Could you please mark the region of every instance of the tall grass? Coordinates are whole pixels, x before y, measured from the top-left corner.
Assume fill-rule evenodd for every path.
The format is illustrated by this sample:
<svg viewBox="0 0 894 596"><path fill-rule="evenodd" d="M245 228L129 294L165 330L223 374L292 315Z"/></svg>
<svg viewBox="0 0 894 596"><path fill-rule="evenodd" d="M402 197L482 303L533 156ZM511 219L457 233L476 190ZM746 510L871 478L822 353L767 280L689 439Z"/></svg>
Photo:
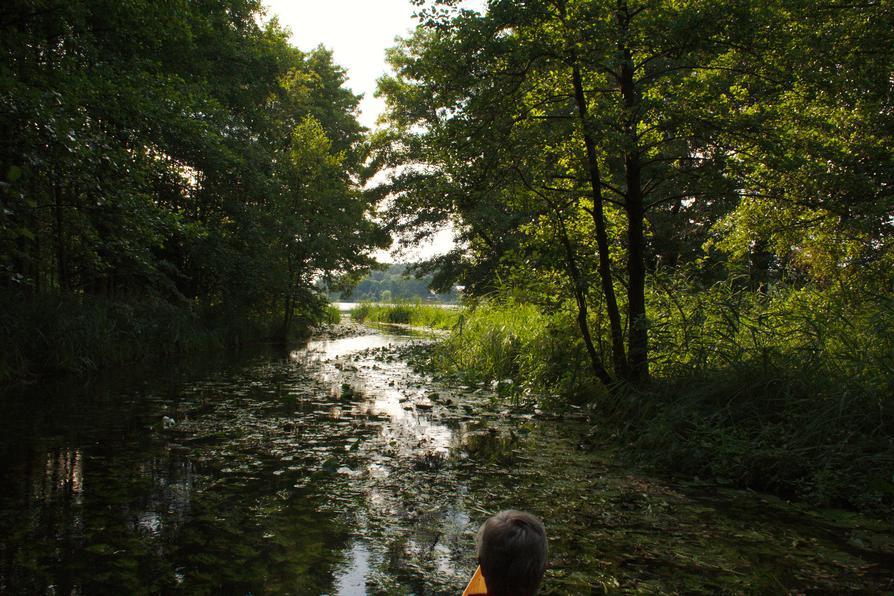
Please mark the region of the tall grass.
<svg viewBox="0 0 894 596"><path fill-rule="evenodd" d="M591 377L585 355L574 331L575 320L567 313L543 314L534 305L514 302L502 303L482 303L473 310L468 312L446 340L439 345L435 353L437 364L442 370L463 374L471 381L503 381L498 386L503 390L511 386L513 391L529 390L548 396L564 398L578 396L585 392L598 390Z"/></svg>
<svg viewBox="0 0 894 596"><path fill-rule="evenodd" d="M332 304L327 304L324 308L321 317L321 322L330 325L335 325L341 322L341 312L338 307Z"/></svg>
<svg viewBox="0 0 894 596"><path fill-rule="evenodd" d="M682 276L656 276L649 297L649 312L652 372L658 377L675 378L728 367L735 367L747 362L785 369L804 368L828 377L853 379L863 385L890 388L894 375L894 298L883 293L853 292L837 288L817 289L782 288L763 294L743 289L732 280L703 287Z"/></svg>
<svg viewBox="0 0 894 596"><path fill-rule="evenodd" d="M363 302L351 311L352 318L360 322L366 321L393 324L400 324L444 330L451 329L459 323L462 313L460 309L450 308L418 302L411 303L380 304L367 302Z"/></svg>
<svg viewBox="0 0 894 596"><path fill-rule="evenodd" d="M652 385L608 393L592 378L570 305L546 315L530 303L485 303L464 314L463 321L435 351L435 366L479 380L512 379L513 390L528 390L558 406L568 400L588 398L597 433L618 433L641 459L677 472L809 499L816 503L883 509L894 506L894 304L885 294L853 293L830 289L787 289L760 295L729 282L701 288L685 277L654 279L649 297ZM607 338L596 336L597 344L607 345Z"/></svg>

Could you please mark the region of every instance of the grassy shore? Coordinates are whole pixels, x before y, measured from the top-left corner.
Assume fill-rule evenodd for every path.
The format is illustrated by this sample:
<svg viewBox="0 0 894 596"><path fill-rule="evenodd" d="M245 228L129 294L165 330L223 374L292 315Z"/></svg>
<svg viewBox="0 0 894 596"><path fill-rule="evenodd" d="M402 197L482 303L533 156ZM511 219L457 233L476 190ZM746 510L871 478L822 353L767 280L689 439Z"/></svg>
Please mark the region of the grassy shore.
<svg viewBox="0 0 894 596"><path fill-rule="evenodd" d="M452 329L458 325L463 315L463 311L457 308L446 308L442 306L427 304L419 302L412 303L381 304L365 302L357 306L351 313L354 320L361 322L373 322L393 324L400 324L444 330Z"/></svg>
<svg viewBox="0 0 894 596"><path fill-rule="evenodd" d="M541 407L561 409L572 403L590 413L594 444L610 439L630 450L633 458L648 467L739 487L746 487L804 499L819 506L844 506L870 511L890 511L894 506L894 420L891 378L884 366L867 368L865 364L890 360L872 327L861 328L855 318L839 328L817 317L813 322L822 328L813 345L792 344L791 333L778 333L779 342L770 345L770 329L759 328L765 343L757 347L737 343L738 358L723 366L656 343L655 360L663 359L651 384L639 388L620 386L610 393L593 378L570 309L546 315L530 304L485 304L465 312L463 322L431 352L432 368L474 382L492 382L506 398L536 400ZM726 345L715 345L714 352L734 349L729 338ZM784 320L792 320L796 313L786 311ZM866 313L867 322L878 319L870 313Z"/></svg>

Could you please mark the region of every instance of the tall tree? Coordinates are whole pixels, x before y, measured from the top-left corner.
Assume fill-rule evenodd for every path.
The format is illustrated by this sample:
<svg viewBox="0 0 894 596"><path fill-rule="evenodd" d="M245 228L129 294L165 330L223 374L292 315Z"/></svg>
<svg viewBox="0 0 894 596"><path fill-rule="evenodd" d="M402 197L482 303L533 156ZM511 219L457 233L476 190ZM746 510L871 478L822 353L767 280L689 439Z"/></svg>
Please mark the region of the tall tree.
<svg viewBox="0 0 894 596"><path fill-rule="evenodd" d="M363 129L355 118L359 98L344 87L346 74L322 47L306 54L288 45L288 35L274 19L262 25L263 7L258 0L199 3L180 0L164 3L87 0L64 2L14 1L0 18L0 121L6 133L0 143L0 284L30 291L104 295L119 298L146 297L199 306L235 316L268 316L284 298L297 309L319 307L313 296L316 278L367 267L370 249L385 242L372 223L373 197L360 192L367 152ZM274 266L295 253L297 243L305 255L300 270ZM323 232L331 236L325 248L318 241ZM314 121L314 134L300 135Z"/></svg>
<svg viewBox="0 0 894 596"><path fill-rule="evenodd" d="M389 188L396 193L395 220L412 226L455 218L468 247L466 275L494 278L494 271L521 263L545 272L560 263L594 373L607 384L619 379L642 383L649 379L649 320L645 302L649 267L682 265L701 256L701 244L710 238L718 246L729 246L734 235L724 233L748 216L750 204L775 212L787 200L793 205L805 205L807 183L797 189L798 199L783 189L796 180L821 181L810 170L822 163L820 155L859 172L862 190L887 189L886 169L868 171L886 160L883 135L859 144L860 149L830 153L841 137L824 132L815 118L854 91L824 97L819 86L832 80L843 86L871 73L872 102L860 91L867 120L883 125L889 122L890 60L867 61L864 72L856 73L858 60L833 42L836 36L857 35L860 48L883 38L890 11L874 3L857 9L842 22L843 11L833 8L810 15L807 3L592 0L534 0L522 3L492 0L483 14L457 9L455 2L421 3L422 26L391 54L396 76L382 81L380 89L388 101L395 142L389 149L392 162L406 167ZM818 59L819 78L798 73L794 60L816 60L818 35L832 54ZM830 198L848 183L836 173L818 193ZM865 214L884 228L884 199L879 197ZM516 256L532 248L531 238L554 238L526 257ZM851 156L864 150L872 152L865 169ZM844 134L857 125L838 108ZM792 149L801 142L810 147L805 155L792 160ZM756 259L773 243L767 240L751 247ZM551 234L538 234L537 225L548 226Z"/></svg>
<svg viewBox="0 0 894 596"><path fill-rule="evenodd" d="M703 46L690 41L692 30L678 25L679 32L636 45L660 26L684 21L694 28L718 15L676 10L658 4L632 13L624 3L546 1L529 3L491 2L486 16L462 11L451 17L435 17L394 57L399 79L383 82L382 90L395 103L394 120L405 136L412 126L424 131L419 144L438 166L427 172L427 180L441 173L451 180L485 180L472 191L485 200L477 202L469 196L469 185L455 189L460 200L475 206L459 210L465 223L485 237L492 226L475 212L501 205L525 222L534 214L551 213L570 286L577 305L581 333L596 374L609 384L612 380L590 335L590 272L596 271L609 327L612 366L615 377L636 381L648 379L648 329L645 309L646 243L646 211L669 201L685 199L686 183L707 167L708 159L693 159L699 139L683 140L677 130L682 124L674 117L688 106L652 92L672 78L684 79L692 69L674 67L679 63L699 62ZM591 240L581 241L569 236L569 221L588 217ZM513 199L492 200L500 195L527 194L533 199L521 213L513 208ZM622 265L627 316L622 316L616 288ZM472 65L450 66L450 55L474 55ZM625 220L625 237L617 235L620 216ZM394 188L414 181L407 175ZM438 162L445 150L453 154Z"/></svg>

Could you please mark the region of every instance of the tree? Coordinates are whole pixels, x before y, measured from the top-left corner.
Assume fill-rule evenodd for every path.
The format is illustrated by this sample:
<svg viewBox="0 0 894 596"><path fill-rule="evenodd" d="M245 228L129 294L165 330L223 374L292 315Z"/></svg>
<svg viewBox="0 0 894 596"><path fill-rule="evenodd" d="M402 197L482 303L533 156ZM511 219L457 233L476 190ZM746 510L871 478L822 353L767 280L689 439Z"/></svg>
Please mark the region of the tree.
<svg viewBox="0 0 894 596"><path fill-rule="evenodd" d="M163 4L82 0L46 9L41 2L18 0L5 9L1 19L0 122L7 133L0 143L1 209L0 214L0 284L32 292L163 300L216 313L225 320L235 317L265 319L285 306L287 324L295 309L319 310L316 278L356 272L370 265L369 250L386 242L371 220L373 196L361 193L367 152L364 131L355 118L359 98L344 87L345 73L322 47L306 54L288 45L288 35L274 19L261 26L262 4L255 0L228 0L216 3L172 2Z"/></svg>
<svg viewBox="0 0 894 596"><path fill-rule="evenodd" d="M646 284L650 267L686 265L700 258L704 241L728 248L735 235L728 233L755 203L782 215L780 199L801 208L811 190L830 197L850 183L836 174L826 178L830 186L818 189L811 169L830 156L828 140L837 138L803 117L832 107L818 86L829 82L828 75L813 82L811 94L790 91L808 84L788 55L812 60L816 41L800 24L809 21L827 42L846 33L881 42L890 11L874 4L863 7L842 23L837 10L815 12L803 3L544 0L521 3L492 0L484 14L456 9L453 2L431 2L421 9L422 26L390 55L397 76L382 80L380 90L389 102L392 131L387 157L404 168L393 182L395 228L417 228L453 218L466 244L466 255L454 254L432 265L474 280L471 291L489 292L494 281L523 266L536 275L560 270L567 280L563 294L573 300L582 339L595 373L606 385L619 379L639 383L649 379L649 320L646 308ZM861 170L860 189L889 188L884 172L868 171L889 158L882 136L860 146L872 155L865 170L841 151L834 161ZM870 68L875 98L865 104L879 126L888 121L885 57ZM859 80L856 58L841 55L841 48L818 69L832 74L842 64L840 85ZM882 228L886 199L880 196L865 213ZM791 159L792 146L805 142L817 159ZM781 250L768 240L753 246L756 260L766 250ZM798 199L782 189L799 180ZM842 132L852 131L855 121L845 117Z"/></svg>
<svg viewBox="0 0 894 596"><path fill-rule="evenodd" d="M403 55L394 55L399 79L383 82L382 90L396 105L394 121L405 137L410 126L425 129L424 151L436 153L437 168L427 178L442 174L457 186L455 203L464 223L486 240L494 219L516 239L520 223L549 214L543 222L553 228L577 311L580 329L595 372L607 385L614 381L591 337L589 309L591 274L595 268L609 327L614 377L638 381L648 378L648 331L645 309L646 241L645 217L647 209L684 196L685 184L706 166L693 167L693 147L675 135L675 115L683 106L667 106L667 97L651 99L651 89L668 84L667 77L685 78L687 69L676 69L669 60L688 61L703 48L690 42L689 30L651 41L649 47L632 45L658 28L657 20L709 22L717 15L672 10L662 5L632 13L624 3L574 2L536 2L519 5L493 1L486 16L461 11L449 20L437 19L405 45ZM619 266L625 266L626 317L622 316L615 289ZM450 67L450 57L459 53L476 56L472 64ZM405 211L415 194L410 190L399 208ZM616 235L620 216L624 218L625 236ZM406 176L394 186L400 191L407 182L419 184ZM575 238L572 230L581 230L588 238ZM500 206L513 215L500 214Z"/></svg>

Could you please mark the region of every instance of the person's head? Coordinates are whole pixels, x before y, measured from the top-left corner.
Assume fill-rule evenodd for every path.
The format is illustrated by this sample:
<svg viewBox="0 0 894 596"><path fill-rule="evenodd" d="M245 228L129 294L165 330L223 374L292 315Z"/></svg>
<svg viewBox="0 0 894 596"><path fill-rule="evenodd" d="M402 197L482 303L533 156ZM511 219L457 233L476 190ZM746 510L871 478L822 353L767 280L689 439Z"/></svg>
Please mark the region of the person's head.
<svg viewBox="0 0 894 596"><path fill-rule="evenodd" d="M487 586L489 596L530 596L536 593L544 574L547 560L547 539L543 523L535 516L529 513L507 509L487 519L479 530L476 539L479 564Z"/></svg>

